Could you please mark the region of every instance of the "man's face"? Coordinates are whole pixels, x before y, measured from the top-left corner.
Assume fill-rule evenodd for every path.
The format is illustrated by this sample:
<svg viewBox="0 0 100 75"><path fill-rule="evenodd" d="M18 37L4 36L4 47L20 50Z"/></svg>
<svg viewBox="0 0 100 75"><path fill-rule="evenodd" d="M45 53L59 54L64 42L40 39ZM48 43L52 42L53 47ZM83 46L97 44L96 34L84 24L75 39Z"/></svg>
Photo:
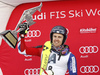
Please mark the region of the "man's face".
<svg viewBox="0 0 100 75"><path fill-rule="evenodd" d="M54 46L57 47L59 47L62 43L64 36L62 34L54 33L53 34L53 41L52 41Z"/></svg>

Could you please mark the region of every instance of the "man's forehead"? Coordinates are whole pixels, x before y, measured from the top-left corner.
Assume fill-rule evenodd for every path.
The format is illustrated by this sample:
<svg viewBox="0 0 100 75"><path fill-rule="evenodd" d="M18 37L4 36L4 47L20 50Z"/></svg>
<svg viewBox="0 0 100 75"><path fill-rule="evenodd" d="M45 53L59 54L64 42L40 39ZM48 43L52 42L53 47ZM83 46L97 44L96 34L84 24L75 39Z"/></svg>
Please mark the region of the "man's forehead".
<svg viewBox="0 0 100 75"><path fill-rule="evenodd" d="M58 33L53 33L53 35L58 36L64 36L62 34Z"/></svg>

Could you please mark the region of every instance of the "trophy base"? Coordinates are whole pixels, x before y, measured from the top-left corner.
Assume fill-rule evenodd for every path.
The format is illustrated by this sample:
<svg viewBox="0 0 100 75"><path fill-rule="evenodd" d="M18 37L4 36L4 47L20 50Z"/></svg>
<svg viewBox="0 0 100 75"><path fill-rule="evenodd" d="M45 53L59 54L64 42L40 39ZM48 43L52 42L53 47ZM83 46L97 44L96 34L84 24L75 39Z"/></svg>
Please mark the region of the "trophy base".
<svg viewBox="0 0 100 75"><path fill-rule="evenodd" d="M15 37L15 33L14 35L11 30L7 30L1 33L0 34L2 37L10 47L15 48L17 44L18 41L16 37L17 35Z"/></svg>

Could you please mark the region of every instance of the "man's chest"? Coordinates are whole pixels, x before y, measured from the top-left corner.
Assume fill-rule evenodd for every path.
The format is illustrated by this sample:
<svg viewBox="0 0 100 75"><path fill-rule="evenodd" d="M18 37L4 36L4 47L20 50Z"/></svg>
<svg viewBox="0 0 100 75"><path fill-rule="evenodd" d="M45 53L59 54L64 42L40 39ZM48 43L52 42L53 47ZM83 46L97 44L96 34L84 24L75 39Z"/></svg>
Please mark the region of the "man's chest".
<svg viewBox="0 0 100 75"><path fill-rule="evenodd" d="M51 52L50 56L49 57L48 65L58 66L61 67L65 67L63 66L67 65L69 57L69 54L64 56L60 56L56 53L55 52ZM59 58L60 58L60 59L59 60Z"/></svg>

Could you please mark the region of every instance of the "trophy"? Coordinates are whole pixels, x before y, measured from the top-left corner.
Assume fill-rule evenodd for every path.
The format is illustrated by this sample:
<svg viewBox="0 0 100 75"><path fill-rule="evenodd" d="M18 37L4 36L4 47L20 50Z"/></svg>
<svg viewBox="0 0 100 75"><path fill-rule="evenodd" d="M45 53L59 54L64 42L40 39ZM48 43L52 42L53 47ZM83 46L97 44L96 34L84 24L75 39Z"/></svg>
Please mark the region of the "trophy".
<svg viewBox="0 0 100 75"><path fill-rule="evenodd" d="M25 10L22 15L17 25L14 30L7 30L0 33L0 35L6 42L10 47L15 48L16 48L17 42L18 42L17 37L17 33L22 31L26 28L19 28L19 27L25 19L27 21L27 25L25 25L29 27L34 24L36 23L33 21L32 15L38 10L40 13L41 11L42 3L40 3L40 5L36 7L29 9Z"/></svg>

